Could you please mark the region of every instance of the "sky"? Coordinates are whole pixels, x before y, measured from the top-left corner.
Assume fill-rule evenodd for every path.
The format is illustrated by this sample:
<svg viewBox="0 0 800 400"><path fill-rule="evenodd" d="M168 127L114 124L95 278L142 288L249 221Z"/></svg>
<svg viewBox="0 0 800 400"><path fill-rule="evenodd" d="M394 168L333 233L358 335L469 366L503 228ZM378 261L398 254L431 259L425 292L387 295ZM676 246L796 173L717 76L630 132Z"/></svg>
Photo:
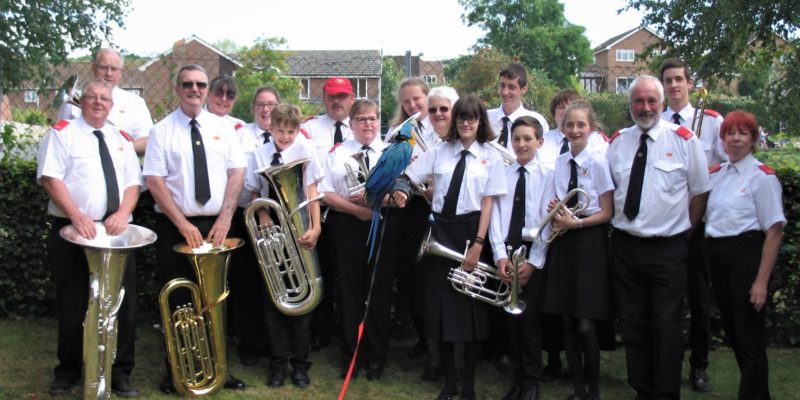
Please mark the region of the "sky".
<svg viewBox="0 0 800 400"><path fill-rule="evenodd" d="M401 55L408 51L427 60L445 59L471 53L470 49L484 33L476 27L468 27L460 20L463 9L456 0L405 0L398 2L355 0L321 1L317 0L263 1L241 0L212 1L202 0L130 0L131 9L125 20L125 27L114 32L113 44L131 54L154 55L170 49L175 41L194 35L212 44L225 39L231 40L240 46L250 46L257 38L284 37L287 41L286 50L382 50L384 55ZM640 25L641 14L633 10L617 16L617 10L625 5L625 0L562 0L565 6L565 15L568 21L586 27L586 34L593 47L613 36Z"/></svg>

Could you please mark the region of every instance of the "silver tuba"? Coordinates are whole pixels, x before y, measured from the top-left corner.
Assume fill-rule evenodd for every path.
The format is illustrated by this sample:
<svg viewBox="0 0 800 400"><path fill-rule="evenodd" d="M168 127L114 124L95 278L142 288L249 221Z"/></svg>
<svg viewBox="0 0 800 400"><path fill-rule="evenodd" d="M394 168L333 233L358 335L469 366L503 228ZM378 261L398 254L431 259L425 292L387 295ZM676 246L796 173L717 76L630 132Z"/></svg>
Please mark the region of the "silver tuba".
<svg viewBox="0 0 800 400"><path fill-rule="evenodd" d="M283 314L292 316L307 314L317 306L322 298L322 279L316 252L299 246L297 241L311 226L310 214L307 207L310 203L323 199L324 193L313 199L303 201L306 197L304 179L304 171L310 160L301 159L286 164L267 168L259 173L270 183L270 191L276 194L277 201L266 198L256 199L246 208L244 218L271 300ZM258 224L256 213L261 208L272 209L278 217L278 223L269 227Z"/></svg>
<svg viewBox="0 0 800 400"><path fill-rule="evenodd" d="M526 304L523 300L519 298L520 293L519 272L520 268L526 260L527 247L524 244L511 254L512 247L507 245L507 251L510 255L509 263L507 267L507 271L511 276L511 287L508 301L503 307L506 312L515 315L521 314L526 308Z"/></svg>
<svg viewBox="0 0 800 400"><path fill-rule="evenodd" d="M60 230L60 236L67 241L82 247L87 259L90 278L89 285L89 301L84 323L83 340L84 399L110 399L112 366L116 355L117 343L117 323L116 318L123 301L125 291L122 285L128 255L135 249L152 244L158 238L153 231L136 225L129 224L125 231L118 235L108 235L103 224L96 221L95 228L97 233L94 239L86 239L71 225L66 226Z"/></svg>

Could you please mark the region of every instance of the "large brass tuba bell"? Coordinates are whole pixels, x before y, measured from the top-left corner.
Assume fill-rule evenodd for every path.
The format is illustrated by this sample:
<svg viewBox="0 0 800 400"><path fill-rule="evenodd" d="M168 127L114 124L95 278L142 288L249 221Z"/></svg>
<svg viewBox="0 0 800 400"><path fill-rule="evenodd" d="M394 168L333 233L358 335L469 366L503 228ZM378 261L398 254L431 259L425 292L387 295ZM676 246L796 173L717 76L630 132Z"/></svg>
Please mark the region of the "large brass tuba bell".
<svg viewBox="0 0 800 400"><path fill-rule="evenodd" d="M310 160L301 159L282 165L270 167L260 172L270 184L270 192L276 194L277 201L266 198L256 199L246 208L244 218L271 300L282 314L293 316L309 313L318 305L322 298L322 279L316 252L299 246L297 240L302 237L311 226L308 204L323 199L323 193L311 200L302 200L307 198L304 181L304 171ZM262 208L272 209L278 217L278 223L269 227L260 225L257 220L256 211Z"/></svg>
<svg viewBox="0 0 800 400"><path fill-rule="evenodd" d="M184 397L197 397L215 393L222 388L227 379L227 368L224 302L228 294L226 281L230 252L243 244L243 240L236 238L227 238L221 247L213 248L208 243L194 250L185 243L175 245L172 250L187 255L196 275L197 284L187 279L180 278L171 280L162 288L159 299L169 364L175 389ZM178 306L174 312L170 312L169 297L177 289L186 289L191 293L192 303Z"/></svg>
<svg viewBox="0 0 800 400"><path fill-rule="evenodd" d="M85 238L71 225L63 227L58 234L67 241L82 247L87 258L90 277L89 286L89 301L84 323L83 341L84 399L106 399L110 397L112 366L116 355L117 343L117 323L116 318L123 301L125 291L122 285L128 255L135 249L152 244L156 239L156 234L151 230L131 224L119 235L108 235L102 222L95 223L96 235L94 239Z"/></svg>

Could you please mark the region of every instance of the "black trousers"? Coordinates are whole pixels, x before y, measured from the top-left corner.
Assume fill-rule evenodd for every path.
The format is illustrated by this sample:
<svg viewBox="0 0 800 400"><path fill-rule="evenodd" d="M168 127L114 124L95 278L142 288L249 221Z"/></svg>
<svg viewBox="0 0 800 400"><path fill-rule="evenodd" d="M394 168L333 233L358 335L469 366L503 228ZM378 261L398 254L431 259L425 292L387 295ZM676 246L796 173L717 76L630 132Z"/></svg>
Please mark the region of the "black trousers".
<svg viewBox="0 0 800 400"><path fill-rule="evenodd" d="M682 319L681 311L686 289L686 259L688 251L688 239L685 233L668 237L638 238L620 230L614 229L611 240L612 274L619 306L621 334L626 350L628 381L640 399L680 399L681 367L684 349L681 325Z"/></svg>
<svg viewBox="0 0 800 400"><path fill-rule="evenodd" d="M708 356L710 344L710 320L709 311L711 299L711 290L707 260L705 252L704 224L700 223L694 230L689 242L689 250L687 264L687 300L690 314L689 345L691 351L689 361L691 369L706 369L708 365Z"/></svg>
<svg viewBox="0 0 800 400"><path fill-rule="evenodd" d="M266 308L267 325L269 326L268 333L270 348L270 369L285 369L288 362L294 370L308 371L312 363L307 360L310 350L310 329L312 318L312 313L298 316L288 316L280 312L271 302Z"/></svg>
<svg viewBox="0 0 800 400"><path fill-rule="evenodd" d="M314 340L327 339L338 332L337 306L338 300L338 289L336 265L336 251L333 232L334 227L326 222L322 226L322 231L318 239L316 249L323 279L323 298L319 305L312 312L311 335ZM322 206L321 213L326 209ZM329 210L329 214L333 212Z"/></svg>
<svg viewBox="0 0 800 400"><path fill-rule="evenodd" d="M59 230L70 223L69 219L53 218L47 240L47 249L52 279L56 289L56 309L58 321L58 337L57 354L59 363L54 370L54 377L70 380L77 380L82 374L83 344L83 324L88 305L89 291L89 273L87 260L82 247L70 243L60 237ZM125 294L121 308L117 316L118 326L117 352L112 371L112 376L129 376L134 366L135 335L136 283L136 267L134 255L132 251L128 256L123 282Z"/></svg>
<svg viewBox="0 0 800 400"><path fill-rule="evenodd" d="M526 302L526 310L519 315L506 314L507 333L509 354L509 358L516 383L527 389L539 384L542 371L542 358L541 354L543 338L542 324L540 311L545 270L537 269L532 275L526 285L521 288L521 298Z"/></svg>
<svg viewBox="0 0 800 400"><path fill-rule="evenodd" d="M768 384L768 364L766 350L765 319L765 308L756 313L750 300L749 292L758 272L764 238L764 233L760 231L749 231L737 236L717 239L709 238L708 243L711 277L716 301L718 305L724 329L735 355L741 374L738 399L759 400L770 399Z"/></svg>

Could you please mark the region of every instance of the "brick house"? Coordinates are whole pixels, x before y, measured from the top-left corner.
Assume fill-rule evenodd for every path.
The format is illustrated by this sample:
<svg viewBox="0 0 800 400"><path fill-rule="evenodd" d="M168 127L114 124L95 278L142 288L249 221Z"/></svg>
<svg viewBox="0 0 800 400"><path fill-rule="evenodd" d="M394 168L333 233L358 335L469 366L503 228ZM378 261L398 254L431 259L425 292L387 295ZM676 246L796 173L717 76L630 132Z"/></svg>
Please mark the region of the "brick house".
<svg viewBox="0 0 800 400"><path fill-rule="evenodd" d="M637 27L622 33L607 40L593 49L594 63L586 67L579 75L579 79L587 92L627 93L630 83L637 77L644 74L653 74L648 65L649 61L640 57L648 46L661 43L662 39L656 32L647 27Z"/></svg>
<svg viewBox="0 0 800 400"><path fill-rule="evenodd" d="M380 105L381 89L382 58L379 50L302 50L298 51L289 51L286 60L288 66L287 77L298 79L302 86L299 96L301 100L311 104L322 104L323 85L328 78L336 76L346 77L350 80L357 98L365 98L373 100Z"/></svg>
<svg viewBox="0 0 800 400"><path fill-rule="evenodd" d="M429 86L441 86L446 84L446 79L444 74L445 64L441 61L428 61L422 60L421 56L412 56L410 51L407 51L405 55L401 56L391 56L404 77L421 77Z"/></svg>

